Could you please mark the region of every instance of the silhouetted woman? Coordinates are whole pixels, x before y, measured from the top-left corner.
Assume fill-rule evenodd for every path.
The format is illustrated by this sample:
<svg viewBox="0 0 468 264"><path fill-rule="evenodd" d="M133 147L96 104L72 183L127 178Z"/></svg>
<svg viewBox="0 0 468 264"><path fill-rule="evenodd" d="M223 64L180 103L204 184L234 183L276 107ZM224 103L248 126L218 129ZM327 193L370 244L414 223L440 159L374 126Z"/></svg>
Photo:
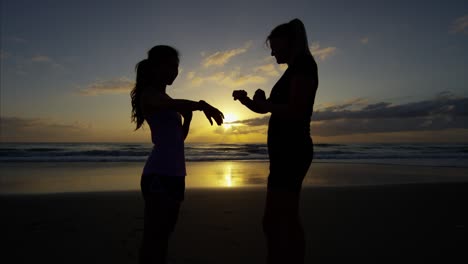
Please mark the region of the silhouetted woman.
<svg viewBox="0 0 468 264"><path fill-rule="evenodd" d="M172 99L166 92L166 87L172 84L178 75L179 57L177 50L169 46L160 45L152 48L148 53L148 57L137 64L136 69L136 85L131 92L132 114L132 122L136 122L136 130L142 126L145 120L151 129L151 137L154 147L145 164L141 179L141 189L145 203L144 212L144 230L139 259L139 263L166 263L169 238L174 229L178 216L180 205L184 198L186 173L184 151L184 141L188 133L193 111L202 110L212 125L212 117L218 125L222 124L224 118L222 112L203 101L198 102L180 99Z"/></svg>
<svg viewBox="0 0 468 264"><path fill-rule="evenodd" d="M252 101L244 90L238 90L233 92L234 99L239 101L253 111L262 114L271 113L268 128L268 148L270 163L270 172L268 179L266 203L263 222L263 227L267 242L268 255L266 263L303 263L305 251L305 238L299 214L299 204L302 182L308 170L313 158L313 144L310 135L310 123L316 91L318 87L318 73L316 63L309 50L306 33L303 23L297 18L288 23L282 24L273 29L267 40L271 50L271 55L275 57L278 64L288 64L287 69L272 89L268 100L263 90L257 90Z"/></svg>

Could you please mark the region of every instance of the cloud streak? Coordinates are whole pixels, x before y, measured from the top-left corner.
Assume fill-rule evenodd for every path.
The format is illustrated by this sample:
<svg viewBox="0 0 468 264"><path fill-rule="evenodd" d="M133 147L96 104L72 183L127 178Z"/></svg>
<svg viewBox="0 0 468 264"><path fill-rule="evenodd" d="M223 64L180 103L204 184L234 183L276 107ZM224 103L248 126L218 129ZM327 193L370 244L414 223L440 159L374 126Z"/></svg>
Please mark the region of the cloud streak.
<svg viewBox="0 0 468 264"><path fill-rule="evenodd" d="M6 38L7 40L17 43L25 43L28 42L24 39L19 37L14 36L10 36Z"/></svg>
<svg viewBox="0 0 468 264"><path fill-rule="evenodd" d="M233 125L228 128L222 127L215 128L214 132L215 134L224 135L245 135L258 133L259 134L265 134L266 132L266 128L264 127L253 127L242 125Z"/></svg>
<svg viewBox="0 0 468 264"><path fill-rule="evenodd" d="M29 60L33 63L42 64L40 63L48 64L56 68L62 68L63 70L63 66L55 61L50 57L45 55L38 55L34 56Z"/></svg>
<svg viewBox="0 0 468 264"><path fill-rule="evenodd" d="M98 81L89 85L85 88L80 90L78 94L85 96L93 96L105 94L122 94L129 93L133 87L135 83L131 80L125 77L119 79L109 80L104 80Z"/></svg>
<svg viewBox="0 0 468 264"><path fill-rule="evenodd" d="M458 98L449 93L441 93L432 99L415 102L411 102L406 104L396 105L386 102L380 102L366 105L358 110L348 110L354 106L353 103L331 106L324 109L317 110L314 114L313 120L320 121L342 119L372 119L395 118L399 118L403 119L408 118L423 117L427 118L437 116L448 116L452 117L468 115L468 111L464 105L468 105L468 98Z"/></svg>
<svg viewBox="0 0 468 264"><path fill-rule="evenodd" d="M348 135L352 134L420 131L436 131L450 129L468 129L468 98L464 97L458 97L448 92L443 92L431 99L396 105L388 102L366 103L366 100L361 98L353 100L340 104L332 105L315 111L312 118L312 125L311 129L313 135L325 136ZM270 117L262 117L232 122L236 124L241 124L253 127L260 126L266 126Z"/></svg>
<svg viewBox="0 0 468 264"><path fill-rule="evenodd" d="M0 50L0 60L2 60L7 59L10 55L9 53L4 51L5 50Z"/></svg>
<svg viewBox="0 0 468 264"><path fill-rule="evenodd" d="M222 72L218 72L211 75L203 76L198 76L193 73L187 76L190 81L192 85L197 87L207 82L213 82L219 85L231 87L237 87L252 84L259 84L264 83L268 80L261 76L250 74L241 74L239 70L234 70L228 73Z"/></svg>
<svg viewBox="0 0 468 264"><path fill-rule="evenodd" d="M33 62L52 62L52 59L50 57L42 55L38 55L31 58L32 63Z"/></svg>
<svg viewBox="0 0 468 264"><path fill-rule="evenodd" d="M1 140L6 142L33 141L39 141L46 142L51 140L58 141L70 138L83 136L87 128L78 124L68 124L58 123L47 119L35 118L26 118L6 116L2 116L0 119L0 136Z"/></svg>
<svg viewBox="0 0 468 264"><path fill-rule="evenodd" d="M310 50L313 56L317 57L319 60L323 61L325 60L336 53L337 49L336 47L324 47L326 48L321 47L319 43L317 42L315 42L310 46Z"/></svg>
<svg viewBox="0 0 468 264"><path fill-rule="evenodd" d="M468 34L468 15L465 15L465 16L455 19L452 24L450 31L450 33L455 34L460 33L464 34Z"/></svg>
<svg viewBox="0 0 468 264"><path fill-rule="evenodd" d="M244 47L225 51L219 51L212 54L203 60L201 64L205 67L216 66L222 66L229 62L233 57L246 52L250 47L252 42L248 42Z"/></svg>
<svg viewBox="0 0 468 264"><path fill-rule="evenodd" d="M254 70L255 73L263 74L269 76L276 77L280 75L280 74L273 63L268 63L270 64L267 64L255 67Z"/></svg>

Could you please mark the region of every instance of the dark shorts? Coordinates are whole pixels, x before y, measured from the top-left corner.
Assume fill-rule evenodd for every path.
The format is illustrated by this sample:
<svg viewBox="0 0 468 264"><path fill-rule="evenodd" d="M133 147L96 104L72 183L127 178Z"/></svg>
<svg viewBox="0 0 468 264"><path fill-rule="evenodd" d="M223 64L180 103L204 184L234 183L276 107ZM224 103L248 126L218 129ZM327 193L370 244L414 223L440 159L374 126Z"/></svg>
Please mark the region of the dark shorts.
<svg viewBox="0 0 468 264"><path fill-rule="evenodd" d="M155 174L147 174L141 176L141 190L144 198L152 197L157 196L180 202L184 200L185 186L185 177L171 176L163 176Z"/></svg>
<svg viewBox="0 0 468 264"><path fill-rule="evenodd" d="M290 153L290 155L276 155L272 157L270 155L270 173L268 177L268 182L267 186L268 190L281 191L300 192L302 187L302 183L308 171L312 161L313 157L313 151L306 151L304 152L300 152L296 154Z"/></svg>
<svg viewBox="0 0 468 264"><path fill-rule="evenodd" d="M165 238L174 231L178 216L181 203L184 199L185 185L185 177L165 176L151 174L149 175L143 175L141 179L141 188L145 204L144 209L144 241L159 238Z"/></svg>

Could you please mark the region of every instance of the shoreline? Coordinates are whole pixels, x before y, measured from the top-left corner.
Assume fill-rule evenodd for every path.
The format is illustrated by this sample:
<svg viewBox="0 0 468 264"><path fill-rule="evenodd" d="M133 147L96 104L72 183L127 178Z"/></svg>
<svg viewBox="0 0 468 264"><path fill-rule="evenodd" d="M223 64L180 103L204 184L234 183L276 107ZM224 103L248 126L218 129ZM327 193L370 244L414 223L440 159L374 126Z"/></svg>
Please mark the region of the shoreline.
<svg viewBox="0 0 468 264"><path fill-rule="evenodd" d="M87 163L16 163L0 164L0 196L5 194L80 192L118 191L138 191L143 163L127 162L101 163L97 162ZM313 162L304 180L303 187L334 186L363 186L441 182L468 182L468 168L416 166L402 165ZM269 163L260 161L219 161L217 162L187 162L186 189L193 189L203 188L212 189L247 188L254 187L266 188L266 183L269 172Z"/></svg>
<svg viewBox="0 0 468 264"><path fill-rule="evenodd" d="M403 166L426 167L432 167L436 168L440 167L445 168L468 168L464 161L460 161L460 165L447 165L431 163L431 159L425 159L418 161L421 163L409 163L397 162L392 159L383 159L389 162L382 162L381 159L367 159L364 161L361 159L314 159L312 164L343 164L366 165L380 165ZM56 161L50 160L46 161L36 160L31 161L27 160L0 161L0 167L17 164L51 164L58 165L85 164L89 165L102 164L124 164L122 165L138 164L143 168L145 161L110 161L106 160L98 161L79 161L81 160L73 161L74 160L66 161ZM212 160L187 160L186 163L207 163L230 162L259 163L269 162L269 159L245 159L247 160L239 159L234 160L230 159L221 160L223 159L214 159Z"/></svg>
<svg viewBox="0 0 468 264"><path fill-rule="evenodd" d="M337 191L344 190L355 191L362 190L381 189L404 188L411 188L424 186L428 187L447 186L468 186L468 182L464 181L444 182L422 182L400 183L373 184L355 185L339 185L317 186L302 186L301 192L314 192ZM65 197L80 197L89 195L93 196L122 195L130 195L141 194L141 190L107 190L101 191L88 191L66 192L34 193L0 193L0 199L2 198L6 199L44 197L56 198ZM201 192L247 192L251 191L256 192L264 192L266 195L267 187L266 186L246 186L231 188L209 187L192 187L186 188L185 192L192 192L196 193Z"/></svg>

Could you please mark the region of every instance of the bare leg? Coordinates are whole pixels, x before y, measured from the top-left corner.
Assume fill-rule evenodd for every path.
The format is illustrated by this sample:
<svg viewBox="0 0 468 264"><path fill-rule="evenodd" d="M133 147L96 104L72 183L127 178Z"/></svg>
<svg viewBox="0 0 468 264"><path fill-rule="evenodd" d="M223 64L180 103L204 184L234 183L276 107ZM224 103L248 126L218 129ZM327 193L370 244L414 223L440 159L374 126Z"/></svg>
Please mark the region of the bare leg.
<svg viewBox="0 0 468 264"><path fill-rule="evenodd" d="M157 195L153 195L145 197L144 227L142 243L140 250L139 263L142 264L150 263L155 264L162 264L166 263L167 259L168 243L170 236L174 229L179 211L180 206L180 202L170 201Z"/></svg>
<svg viewBox="0 0 468 264"><path fill-rule="evenodd" d="M267 264L283 263L300 264L304 263L305 243L304 233L299 215L299 202L300 194L295 192L281 191L274 191L268 190L267 195L263 223L263 227L267 242Z"/></svg>

